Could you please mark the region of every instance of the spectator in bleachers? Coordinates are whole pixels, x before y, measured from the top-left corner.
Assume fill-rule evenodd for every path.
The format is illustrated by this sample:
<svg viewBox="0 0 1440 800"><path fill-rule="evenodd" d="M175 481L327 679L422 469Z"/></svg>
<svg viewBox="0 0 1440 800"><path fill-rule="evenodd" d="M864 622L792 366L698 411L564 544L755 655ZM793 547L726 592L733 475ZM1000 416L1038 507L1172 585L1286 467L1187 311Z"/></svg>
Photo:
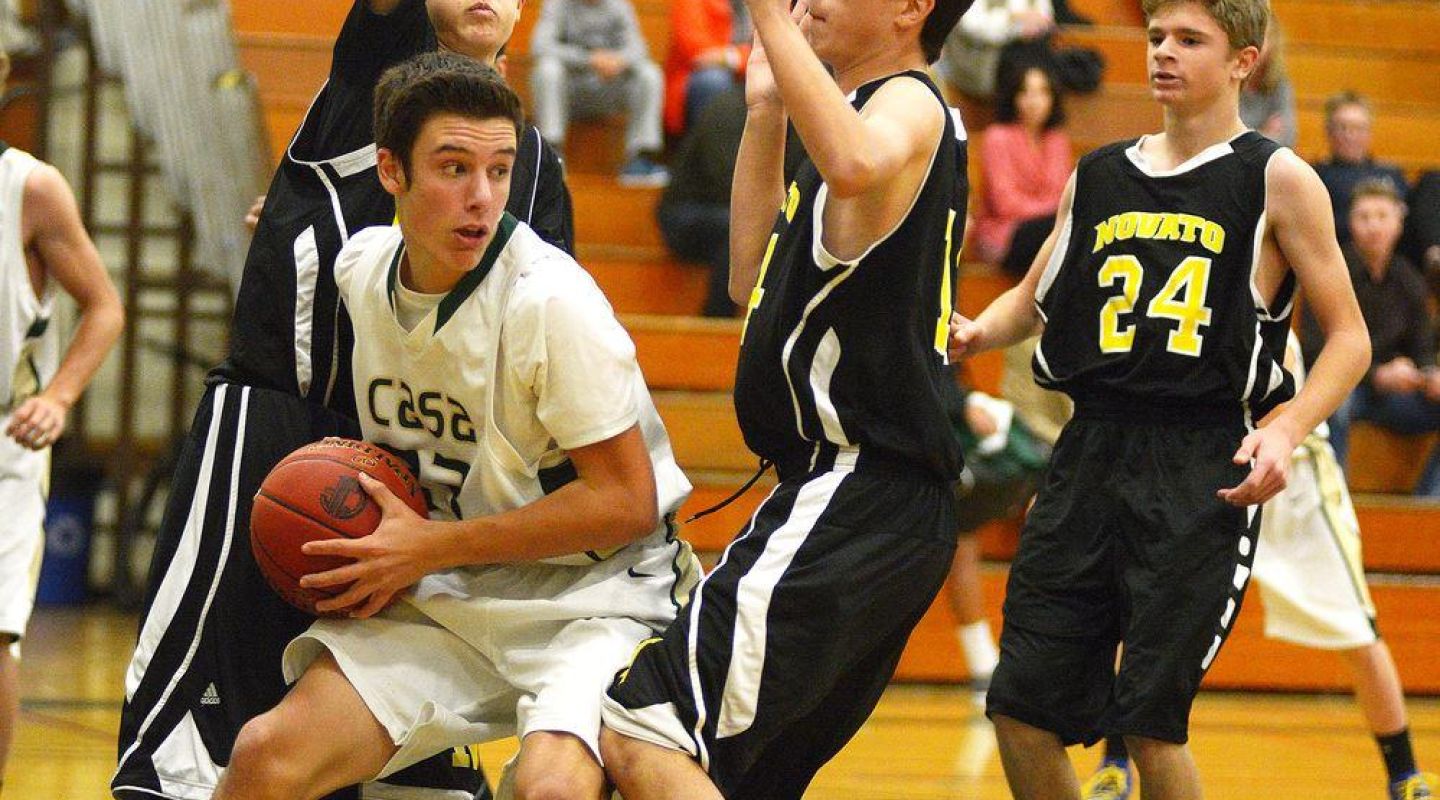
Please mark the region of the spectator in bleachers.
<svg viewBox="0 0 1440 800"><path fill-rule="evenodd" d="M696 120L707 103L726 90L742 86L753 33L747 8L742 0L670 0L671 39L664 67L665 83L664 119L666 133L678 137Z"/></svg>
<svg viewBox="0 0 1440 800"><path fill-rule="evenodd" d="M1255 67L1241 89L1239 106L1241 119L1247 126L1282 145L1294 148L1297 138L1295 95L1286 71L1283 57L1284 41L1278 22L1272 20L1268 28L1266 38Z"/></svg>
<svg viewBox="0 0 1440 800"><path fill-rule="evenodd" d="M715 96L690 127L673 160L672 180L662 195L656 211L659 228L670 250L682 259L706 264L711 269L703 314L708 317L725 317L733 315L735 308L728 291L730 194L734 170L746 117L746 108L743 87L738 87Z"/></svg>
<svg viewBox="0 0 1440 800"><path fill-rule="evenodd" d="M1053 0L976 0L947 38L940 58L933 67L944 81L965 94L978 99L989 99L994 96L1002 63L1043 60L1049 48L1049 37L1057 29Z"/></svg>
<svg viewBox="0 0 1440 800"><path fill-rule="evenodd" d="M607 116L623 109L628 116L625 138L625 161L619 176L622 185L665 185L669 172L655 160L663 145L662 120L663 84L661 70L652 59L630 0L546 0L533 33L531 52L534 63L531 85L536 125L552 146L563 152L570 116L581 118Z"/></svg>
<svg viewBox="0 0 1440 800"><path fill-rule="evenodd" d="M1355 293L1371 335L1372 365L1363 380L1330 419L1332 445L1342 466L1347 463L1349 430L1353 420L1369 420L1404 435L1440 431L1440 368L1436 367L1433 328L1424 281L1409 261L1397 253L1406 208L1394 184L1383 178L1370 178L1355 185L1348 217L1354 238L1343 248ZM1440 496L1440 449L1435 450L1414 490L1417 495ZM1323 339L1314 318L1306 314L1301 333L1308 368Z"/></svg>
<svg viewBox="0 0 1440 800"><path fill-rule="evenodd" d="M1347 211L1354 186L1369 178L1380 178L1390 181L1402 197L1406 189L1406 183L1402 172L1396 166L1376 161L1371 154L1373 115L1371 105L1365 97L1352 91L1345 91L1330 97L1325 104L1325 123L1331 158L1314 166L1329 193L1335 215L1337 237L1342 244L1350 240Z"/></svg>
<svg viewBox="0 0 1440 800"><path fill-rule="evenodd" d="M1422 175L1410 192L1405 241L1405 250L1407 257L1420 267L1427 280L1436 299L1440 299L1440 171L1432 170Z"/></svg>
<svg viewBox="0 0 1440 800"><path fill-rule="evenodd" d="M1051 73L1040 65L1003 70L997 91L996 122L985 129L981 137L979 190L973 238L977 258L990 263L1002 263L1010 274L1023 275L1052 227L1060 198L1074 164L1070 139L1063 129L1064 115L1059 88Z"/></svg>

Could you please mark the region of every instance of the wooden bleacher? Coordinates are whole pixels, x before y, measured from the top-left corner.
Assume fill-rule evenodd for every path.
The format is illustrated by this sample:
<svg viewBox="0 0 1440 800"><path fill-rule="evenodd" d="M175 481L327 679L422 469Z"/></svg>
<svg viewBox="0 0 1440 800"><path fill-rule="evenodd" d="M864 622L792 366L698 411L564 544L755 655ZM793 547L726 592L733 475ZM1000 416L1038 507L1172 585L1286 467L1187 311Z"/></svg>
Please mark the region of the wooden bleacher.
<svg viewBox="0 0 1440 800"><path fill-rule="evenodd" d="M619 133L614 122L577 124L566 150L575 205L578 255L610 299L636 342L638 357L675 445L676 456L696 487L681 518L724 499L752 474L756 460L743 446L729 397L740 334L739 321L695 319L705 294L706 270L674 259L665 249L653 222L657 190L620 188L612 179ZM1272 0L1290 40L1290 70L1300 94L1301 153L1317 155L1322 142L1319 105L1330 91L1353 85L1377 95L1376 153L1413 171L1440 164L1440 155L1427 138L1440 122L1440 96L1425 88L1440 78L1440 42L1431 33L1440 21L1440 4L1410 0ZM1440 546L1440 508L1402 498L1361 495L1357 500L1381 623L1410 691L1440 694ZM234 5L233 15L244 62L257 76L277 158L325 76L331 40L350 6L350 0L249 0ZM1158 128L1160 117L1144 86L1143 42L1137 0L1072 0L1073 7L1100 23L1095 29L1066 31L1066 39L1102 50L1110 60L1109 83L1098 94L1072 100L1070 119L1076 143L1084 149ZM1258 592L1251 593L1235 634L1207 680L1215 687L1344 690L1349 679L1338 657L1267 641L1261 636ZM898 673L905 680L958 681L965 677L948 606L942 597L917 628ZM1354 439L1354 482L1369 491L1396 490L1420 462L1414 444L1396 444L1361 427ZM734 504L685 528L686 537L713 560L773 485L769 475ZM1006 567L1017 543L1018 521L1005 519L980 531L989 617L998 630ZM958 290L961 313L976 313L1009 285L1003 275L967 264ZM527 2L510 49L509 76L524 96L528 95L526 49L540 3ZM664 0L634 0L654 57L662 59L668 30ZM967 365L971 384L994 392L1000 373L1000 355L988 354Z"/></svg>

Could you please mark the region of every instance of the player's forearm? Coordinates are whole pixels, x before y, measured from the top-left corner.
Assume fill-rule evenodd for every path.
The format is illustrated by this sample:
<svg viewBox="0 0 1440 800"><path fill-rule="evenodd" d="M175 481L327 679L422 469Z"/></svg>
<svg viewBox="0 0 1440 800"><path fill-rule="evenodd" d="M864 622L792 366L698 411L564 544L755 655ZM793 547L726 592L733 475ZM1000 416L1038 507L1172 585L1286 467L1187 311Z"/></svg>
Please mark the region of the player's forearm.
<svg viewBox="0 0 1440 800"><path fill-rule="evenodd" d="M731 197L729 294L734 302L742 305L748 302L750 294L756 283L778 210L784 202L784 155L787 118L780 107L751 108L748 113L735 168Z"/></svg>
<svg viewBox="0 0 1440 800"><path fill-rule="evenodd" d="M124 325L124 311L117 295L111 289L91 301L89 306L82 308L79 324L54 377L42 393L68 407L73 406L119 337Z"/></svg>
<svg viewBox="0 0 1440 800"><path fill-rule="evenodd" d="M786 111L805 146L807 154L834 195L847 198L868 190L881 181L893 178L893 174L886 174L873 157L878 148L864 122L811 49L800 30L778 4L767 4L765 12L755 14L755 27L762 41Z"/></svg>
<svg viewBox="0 0 1440 800"><path fill-rule="evenodd" d="M604 484L595 486L580 478L528 505L498 514L453 522L431 523L443 531L442 567L452 567L479 564L517 563L580 553L589 550L610 550L640 539L652 532L658 523L653 475L646 485Z"/></svg>
<svg viewBox="0 0 1440 800"><path fill-rule="evenodd" d="M1298 445L1311 431L1332 414L1347 397L1364 375L1370 363L1370 343L1367 331L1363 327L1353 328L1347 327L1330 332L1319 355L1307 374L1304 385L1297 395L1269 424L1282 426L1289 434L1293 443Z"/></svg>
<svg viewBox="0 0 1440 800"><path fill-rule="evenodd" d="M993 349L1002 349L1040 333L1042 328L1041 319L1033 301L1033 289L1027 289L1027 284L1023 283L1008 290L993 301L974 321L983 329L982 338L972 346L972 352L981 352Z"/></svg>

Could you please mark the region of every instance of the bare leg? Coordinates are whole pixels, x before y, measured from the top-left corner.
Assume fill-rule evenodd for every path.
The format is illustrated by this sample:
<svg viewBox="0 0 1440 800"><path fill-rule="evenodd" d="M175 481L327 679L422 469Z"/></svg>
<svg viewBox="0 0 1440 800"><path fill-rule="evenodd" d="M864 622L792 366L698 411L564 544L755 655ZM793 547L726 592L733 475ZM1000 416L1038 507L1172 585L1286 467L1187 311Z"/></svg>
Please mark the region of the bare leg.
<svg viewBox="0 0 1440 800"><path fill-rule="evenodd" d="M1202 797L1198 769L1187 746L1143 737L1128 736L1124 739L1138 771L1145 800L1198 800Z"/></svg>
<svg viewBox="0 0 1440 800"><path fill-rule="evenodd" d="M980 555L978 539L975 535L966 535L959 538L947 582L948 590L947 594L953 614L957 622L957 636L973 684L979 691L986 687L998 661L998 652L990 626L983 616L983 596L979 569Z"/></svg>
<svg viewBox="0 0 1440 800"><path fill-rule="evenodd" d="M1006 778L1015 800L1076 800L1079 796L1079 783L1059 738L1054 734L1002 715L994 715L993 720Z"/></svg>
<svg viewBox="0 0 1440 800"><path fill-rule="evenodd" d="M1396 733L1408 726L1402 686L1391 653L1382 639L1367 646L1344 651L1342 654L1354 675L1355 696L1370 729L1377 737Z"/></svg>
<svg viewBox="0 0 1440 800"><path fill-rule="evenodd" d="M672 800L677 797L689 800L723 800L722 796L696 761L686 753L669 749L621 735L607 728L602 728L601 745L607 773L622 796L628 800Z"/></svg>
<svg viewBox="0 0 1440 800"><path fill-rule="evenodd" d="M10 651L10 645L15 639L10 636L0 636L0 781L2 783L18 720L20 702L19 683L19 664Z"/></svg>
<svg viewBox="0 0 1440 800"><path fill-rule="evenodd" d="M515 800L599 800L605 796L605 776L599 763L584 742L570 734L543 731L527 734L521 745L515 779Z"/></svg>
<svg viewBox="0 0 1440 800"><path fill-rule="evenodd" d="M332 791L373 778L397 751L391 737L369 710L329 653L323 654L308 669L277 707L244 725L237 739L230 763L212 800L314 800Z"/></svg>

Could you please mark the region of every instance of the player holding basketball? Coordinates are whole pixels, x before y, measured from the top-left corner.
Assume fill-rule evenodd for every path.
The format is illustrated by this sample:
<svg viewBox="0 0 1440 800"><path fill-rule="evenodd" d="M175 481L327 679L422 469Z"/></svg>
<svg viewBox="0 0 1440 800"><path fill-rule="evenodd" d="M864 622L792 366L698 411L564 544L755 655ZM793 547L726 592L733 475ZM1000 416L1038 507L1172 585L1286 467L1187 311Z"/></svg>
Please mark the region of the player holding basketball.
<svg viewBox="0 0 1440 800"><path fill-rule="evenodd" d="M286 691L279 663L284 646L311 621L281 601L262 579L248 547L250 501L270 468L293 449L328 435L358 436L350 372L351 327L337 297L331 270L336 255L354 232L394 220L394 202L376 179L372 124L373 89L383 69L436 45L490 64L511 35L522 0L356 0L335 42L329 80L310 107L269 188L239 288L227 360L213 372L188 436L159 533L136 650L128 670L113 794L122 800L203 800L210 797L242 724L275 704ZM570 203L559 162L532 127L519 140L510 210L555 244L568 247L571 239ZM367 787L366 796L414 795L424 786L445 800L487 791L468 752L445 753L389 781L405 788ZM340 796L359 797L357 788Z"/></svg>
<svg viewBox="0 0 1440 800"><path fill-rule="evenodd" d="M1365 578L1359 524L1345 480L1330 444L1328 426L1323 423L1292 453L1292 474L1288 487L1266 503L1252 572L1263 601L1266 637L1341 654L1354 676L1354 689L1361 711L1378 745L1388 777L1387 788L1391 800L1428 800L1436 788L1436 775L1418 772L1410 738L1403 690L1391 652L1378 632L1376 613ZM1084 800L1126 800L1131 796L1127 749L1122 738L1107 736L1104 759L1085 785ZM1304 382L1299 340L1291 333L1285 364L1295 372L1298 385Z"/></svg>
<svg viewBox="0 0 1440 800"><path fill-rule="evenodd" d="M597 286L578 264L504 211L522 116L518 99L494 71L449 54L422 55L387 72L378 88L376 129L381 181L396 198L399 227L372 228L354 237L336 262L336 283L358 331L352 360L364 437L415 455L421 483L436 507L427 521L373 480L362 481L386 515L375 533L363 539L309 542L304 552L354 558L356 563L303 579L302 586L350 588L318 609L352 608L353 619L319 620L286 650L285 672L298 681L281 704L244 727L216 798L315 798L340 785L387 775L443 747L519 735L521 750L499 796L600 798L606 783L599 762L600 700L605 686L641 641L670 622L699 573L689 547L674 538L671 515L689 492L634 358L634 348Z"/></svg>
<svg viewBox="0 0 1440 800"><path fill-rule="evenodd" d="M1345 397L1368 362L1368 339L1335 238L1326 190L1297 155L1244 128L1238 116L1238 88L1254 66L1270 18L1266 0L1145 0L1151 91L1164 110L1163 132L1099 149L1081 161L1065 192L1056 227L1026 278L973 321L957 318L952 340L955 355L1006 346L1045 326L1034 360L1037 381L1075 399L1075 415L1058 440L1050 470L1027 520L1007 586L1001 656L988 697L1009 785L1019 799L1078 798L1078 783L1063 746L1111 734L1125 737L1149 799L1200 798L1199 776L1185 742L1192 699L1235 619L1251 569L1261 503L1285 487L1291 452ZM1252 426L1293 394L1293 381L1281 365L1296 279L1328 337L1307 384L1263 427Z"/></svg>
<svg viewBox="0 0 1440 800"><path fill-rule="evenodd" d="M19 711L19 648L33 605L44 541L43 525L50 467L50 448L65 430L69 411L121 333L124 315L120 300L82 223L70 186L55 168L0 141L0 432L0 508L5 512L0 531L0 786ZM53 318L57 296L62 290L76 301L81 315L74 336L61 358L59 334ZM10 63L0 41L0 96L4 91Z"/></svg>
<svg viewBox="0 0 1440 800"><path fill-rule="evenodd" d="M957 523L951 486L961 473L960 444L949 423L961 404L945 352L967 194L965 133L925 71L970 0L800 0L747 0L758 37L746 76L747 118L732 193L731 295L748 306L735 387L736 410L748 447L777 466L780 482L662 639L644 648L611 687L605 706L607 770L627 800L661 798L799 799L817 770L845 745L872 711L898 662L908 636L943 584L955 548ZM787 121L792 120L809 156L788 188L781 180Z"/></svg>

